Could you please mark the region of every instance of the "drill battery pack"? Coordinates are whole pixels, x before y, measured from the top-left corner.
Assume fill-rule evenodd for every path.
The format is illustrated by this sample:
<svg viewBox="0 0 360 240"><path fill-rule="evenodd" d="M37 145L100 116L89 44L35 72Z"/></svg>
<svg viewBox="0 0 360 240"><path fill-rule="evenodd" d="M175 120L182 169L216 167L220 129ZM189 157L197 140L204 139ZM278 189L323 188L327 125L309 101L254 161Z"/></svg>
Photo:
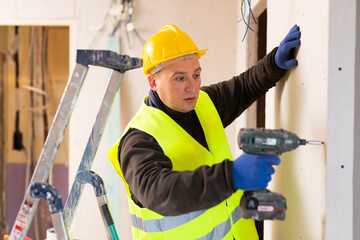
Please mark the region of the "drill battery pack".
<svg viewBox="0 0 360 240"><path fill-rule="evenodd" d="M241 209L241 214L243 218L248 219L253 219L258 221L267 220L285 220L285 214L287 209L286 202L286 198L282 195L271 191L267 189L260 189L262 190L249 191L245 191L241 199L240 205Z"/></svg>

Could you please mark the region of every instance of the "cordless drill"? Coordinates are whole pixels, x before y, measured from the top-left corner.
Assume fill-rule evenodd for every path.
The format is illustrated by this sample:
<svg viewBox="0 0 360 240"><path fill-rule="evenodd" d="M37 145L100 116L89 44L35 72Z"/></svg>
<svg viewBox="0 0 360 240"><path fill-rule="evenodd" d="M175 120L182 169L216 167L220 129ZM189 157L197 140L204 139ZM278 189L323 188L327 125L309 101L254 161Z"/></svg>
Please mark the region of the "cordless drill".
<svg viewBox="0 0 360 240"><path fill-rule="evenodd" d="M312 144L324 144L320 141L308 141L301 139L296 135L283 129L277 130L259 128L255 129L247 128L240 129L238 136L238 142L239 148L245 152L253 154L272 155L280 155L284 152L296 149L299 145ZM246 219L252 218L259 221L266 220L285 220L285 213L287 209L285 197L280 194L271 191L267 189L259 189L261 190L249 191L244 192L240 202L242 217Z"/></svg>

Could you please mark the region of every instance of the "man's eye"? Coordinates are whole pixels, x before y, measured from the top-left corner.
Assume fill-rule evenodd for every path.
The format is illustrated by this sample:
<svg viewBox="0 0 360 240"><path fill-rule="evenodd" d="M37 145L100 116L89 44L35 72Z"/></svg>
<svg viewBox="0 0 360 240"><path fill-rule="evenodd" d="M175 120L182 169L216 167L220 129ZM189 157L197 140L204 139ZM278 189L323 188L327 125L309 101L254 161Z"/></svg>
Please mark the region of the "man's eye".
<svg viewBox="0 0 360 240"><path fill-rule="evenodd" d="M200 74L195 74L192 76L196 79L200 77Z"/></svg>
<svg viewBox="0 0 360 240"><path fill-rule="evenodd" d="M176 80L179 81L184 81L185 78L183 77L177 77Z"/></svg>

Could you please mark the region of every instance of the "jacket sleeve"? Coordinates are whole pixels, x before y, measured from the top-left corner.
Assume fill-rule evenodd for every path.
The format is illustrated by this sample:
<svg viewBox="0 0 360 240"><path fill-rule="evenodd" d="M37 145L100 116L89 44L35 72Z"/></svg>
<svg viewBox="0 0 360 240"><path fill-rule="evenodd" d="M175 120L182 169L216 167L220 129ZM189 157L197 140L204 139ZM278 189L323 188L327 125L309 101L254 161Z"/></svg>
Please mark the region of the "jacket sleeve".
<svg viewBox="0 0 360 240"><path fill-rule="evenodd" d="M172 171L172 165L171 161L163 152L161 148L153 137L139 130L133 129L125 138L120 146L121 150L120 161L121 169L125 179L132 193L143 206L160 214L165 216L178 215L198 210L206 209L214 206L226 199L235 191L232 180L232 169L230 160L226 160L221 163L211 166L202 166L192 171Z"/></svg>
<svg viewBox="0 0 360 240"><path fill-rule="evenodd" d="M201 89L208 93L214 104L217 109L224 126L225 127L232 123L235 119L255 101L261 97L280 80L283 75L285 74L286 70L281 69L276 66L274 58L277 48L275 48L255 65L243 73L238 76L233 77L232 79L208 86L202 87Z"/></svg>

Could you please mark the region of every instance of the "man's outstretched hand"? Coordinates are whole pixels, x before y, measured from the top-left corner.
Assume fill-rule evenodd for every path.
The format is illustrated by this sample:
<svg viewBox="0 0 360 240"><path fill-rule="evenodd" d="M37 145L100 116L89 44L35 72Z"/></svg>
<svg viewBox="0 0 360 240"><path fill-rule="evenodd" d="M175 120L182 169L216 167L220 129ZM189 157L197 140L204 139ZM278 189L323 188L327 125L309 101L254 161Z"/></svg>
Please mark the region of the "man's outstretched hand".
<svg viewBox="0 0 360 240"><path fill-rule="evenodd" d="M294 25L287 35L281 42L275 55L275 62L278 67L282 69L289 69L297 66L298 62L295 58L294 54L292 50L293 49L299 46L300 46L301 41L300 43L301 34L300 27L296 25Z"/></svg>

